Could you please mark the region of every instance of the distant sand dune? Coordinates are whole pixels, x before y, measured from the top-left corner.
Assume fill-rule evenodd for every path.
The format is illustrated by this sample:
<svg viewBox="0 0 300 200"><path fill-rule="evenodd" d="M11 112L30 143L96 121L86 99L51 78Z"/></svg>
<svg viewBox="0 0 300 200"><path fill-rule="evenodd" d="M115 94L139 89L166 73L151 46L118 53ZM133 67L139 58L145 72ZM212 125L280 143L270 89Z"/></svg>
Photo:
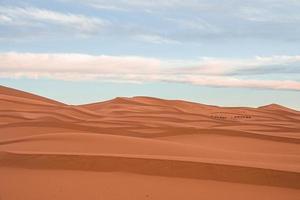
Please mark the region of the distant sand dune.
<svg viewBox="0 0 300 200"><path fill-rule="evenodd" d="M130 98L120 97L107 101L82 105L67 105L53 100L5 87L0 86L0 199L28 199L33 200L46 199L76 199L135 199L268 199L299 199L300 193L300 112L275 104L268 105L257 108L237 107L221 107L176 100L167 100L149 97L134 97ZM79 188L81 182L85 184ZM38 192L36 187L40 187Z"/></svg>

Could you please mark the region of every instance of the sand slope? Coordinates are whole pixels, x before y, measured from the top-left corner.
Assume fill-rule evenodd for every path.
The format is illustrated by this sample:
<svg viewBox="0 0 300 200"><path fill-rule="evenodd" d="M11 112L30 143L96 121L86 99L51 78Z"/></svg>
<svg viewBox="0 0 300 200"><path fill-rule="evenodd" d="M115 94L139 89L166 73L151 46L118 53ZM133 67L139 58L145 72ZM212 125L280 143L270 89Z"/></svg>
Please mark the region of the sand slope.
<svg viewBox="0 0 300 200"><path fill-rule="evenodd" d="M97 199L101 198L110 199L200 199L299 199L300 192L300 112L274 104L257 108L235 107L231 108L206 105L177 100L166 100L148 97L118 98L103 102L76 106L62 103L28 93L0 86L0 199ZM26 184L18 180L27 177ZM78 181L86 184L78 188ZM43 178L50 180L46 183ZM34 190L38 185L39 191Z"/></svg>

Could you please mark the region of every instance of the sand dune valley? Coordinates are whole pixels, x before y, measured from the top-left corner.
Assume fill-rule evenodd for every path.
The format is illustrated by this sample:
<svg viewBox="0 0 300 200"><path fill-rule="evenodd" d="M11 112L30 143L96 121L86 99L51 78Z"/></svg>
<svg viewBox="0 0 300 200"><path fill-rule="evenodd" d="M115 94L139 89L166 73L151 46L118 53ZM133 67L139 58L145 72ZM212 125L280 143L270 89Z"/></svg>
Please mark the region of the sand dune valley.
<svg viewBox="0 0 300 200"><path fill-rule="evenodd" d="M206 105L178 100L166 100L148 97L116 98L108 101L83 105L68 105L36 95L1 86L0 95L0 200L21 200L104 199L108 200L125 199L191 200L196 199L285 199L300 199L300 112L275 104L255 108L239 107L222 107Z"/></svg>

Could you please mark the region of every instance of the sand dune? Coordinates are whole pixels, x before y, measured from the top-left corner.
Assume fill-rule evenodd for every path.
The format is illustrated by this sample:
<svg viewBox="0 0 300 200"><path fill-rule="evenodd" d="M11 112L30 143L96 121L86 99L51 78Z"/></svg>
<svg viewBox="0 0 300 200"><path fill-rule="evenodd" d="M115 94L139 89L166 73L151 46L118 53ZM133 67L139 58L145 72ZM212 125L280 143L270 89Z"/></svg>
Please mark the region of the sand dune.
<svg viewBox="0 0 300 200"><path fill-rule="evenodd" d="M299 199L300 192L300 112L274 104L263 106L258 108L236 107L219 107L178 100L166 100L148 97L118 98L103 102L83 105L69 105L21 91L0 86L0 199L81 199L85 197L89 199L202 199ZM19 181L26 176L28 180L25 185ZM77 187L81 180L85 185ZM34 189L41 183L39 191ZM48 184L43 178L51 180ZM51 176L57 176L56 180Z"/></svg>
<svg viewBox="0 0 300 200"><path fill-rule="evenodd" d="M300 174L296 172L274 170L261 168L244 167L236 165L228 165L197 161L191 161L176 159L170 159L170 157L160 157L156 158L151 156L115 155L82 155L78 154L74 155L68 154L52 154L44 153L40 154L30 153L14 153L2 152L0 156L4 166L15 167L19 167L33 169L83 170L91 171L118 172L125 172L148 175L186 178L223 181L230 182L275 186L300 189L299 177L300 179Z"/></svg>

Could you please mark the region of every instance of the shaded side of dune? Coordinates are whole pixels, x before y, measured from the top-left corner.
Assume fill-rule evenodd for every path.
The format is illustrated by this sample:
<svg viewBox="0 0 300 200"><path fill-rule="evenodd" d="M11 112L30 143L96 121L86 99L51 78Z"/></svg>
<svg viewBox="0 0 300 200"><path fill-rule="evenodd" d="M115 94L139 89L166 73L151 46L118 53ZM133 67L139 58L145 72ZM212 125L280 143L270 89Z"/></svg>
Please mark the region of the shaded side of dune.
<svg viewBox="0 0 300 200"><path fill-rule="evenodd" d="M17 122L8 124L0 125L0 128L9 128L28 127L45 128L50 127L63 128L67 128L71 130L98 133L105 133L113 135L123 135L136 137L149 138L158 138L162 137L179 135L200 134L207 134L224 135L241 137L254 138L258 139L289 143L300 144L300 139L296 138L291 138L284 136L285 137L280 136L266 135L262 133L259 134L251 132L233 130L219 129L192 128L174 127L158 127L161 132L157 133L145 134L142 131L134 132L130 130L133 129L150 128L139 124L134 127L128 128L123 128L121 132L119 127L115 125L121 125L126 126L126 123L123 124L121 123L114 124L113 122L101 122L101 125L106 124L110 124L111 127L107 128L100 126L92 126L96 124L84 125L79 123L75 123L66 121L62 121L55 119L50 120L48 117L48 121L29 121Z"/></svg>
<svg viewBox="0 0 300 200"><path fill-rule="evenodd" d="M292 188L300 189L300 173L288 171L284 171L243 166L228 165L193 161L173 160L169 158L164 159L160 158L146 157L136 157L113 155L75 155L53 154L41 154L0 152L0 166L18 167L22 168L37 169L49 169L72 170L98 171L111 172L125 172L149 175L171 177L176 177L196 179L202 179L222 181L239 183L263 185Z"/></svg>

